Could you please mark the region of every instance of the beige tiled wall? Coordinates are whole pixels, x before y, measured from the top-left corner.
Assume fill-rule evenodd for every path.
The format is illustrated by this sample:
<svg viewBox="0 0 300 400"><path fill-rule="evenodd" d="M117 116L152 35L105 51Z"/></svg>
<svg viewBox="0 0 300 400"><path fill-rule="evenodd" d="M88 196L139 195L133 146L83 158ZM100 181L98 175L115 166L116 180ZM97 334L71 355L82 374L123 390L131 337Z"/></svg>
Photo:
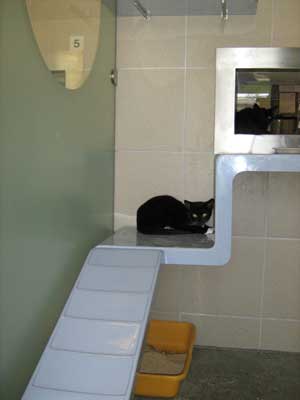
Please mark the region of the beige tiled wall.
<svg viewBox="0 0 300 400"><path fill-rule="evenodd" d="M136 208L151 196L167 193L180 199L201 200L213 196L213 160L215 69L215 47L254 46L300 46L300 0L260 0L257 16L232 16L224 29L218 17L155 17L149 23L140 18L118 18L118 53L119 83L117 92L116 157L116 228L126 224L134 224ZM233 256L226 268L213 267L163 266L152 313L155 318L191 320L198 326L198 343L204 345L300 351L300 177L296 174L242 174L236 178L234 189Z"/></svg>

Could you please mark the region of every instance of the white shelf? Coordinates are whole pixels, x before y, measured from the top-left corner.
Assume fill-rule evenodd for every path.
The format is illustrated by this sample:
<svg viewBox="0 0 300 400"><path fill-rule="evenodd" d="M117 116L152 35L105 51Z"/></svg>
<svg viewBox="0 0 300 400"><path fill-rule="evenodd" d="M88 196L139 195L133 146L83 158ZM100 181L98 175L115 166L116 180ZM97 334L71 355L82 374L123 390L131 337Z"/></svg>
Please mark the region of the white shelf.
<svg viewBox="0 0 300 400"><path fill-rule="evenodd" d="M283 155L268 154L264 155L246 154L225 155L216 155L215 162L215 239L213 243L211 238L204 239L202 235L192 235L193 239L189 238L192 247L188 245L187 239L180 243L175 241L181 238L169 237L168 240L174 243L167 245L159 238L149 238L149 241L155 241L157 245L147 245L146 241L128 242L125 239L126 235L117 235L104 242L100 247L117 248L126 248L130 249L134 248L151 249L155 248L164 252L166 264L175 264L205 266L221 266L226 264L229 260L231 256L232 236L232 204L233 182L236 176L243 172L300 172L300 155Z"/></svg>
<svg viewBox="0 0 300 400"><path fill-rule="evenodd" d="M140 4L146 9L149 10L151 16L163 16L208 15L221 15L222 11L221 0L139 0ZM229 15L255 15L257 10L257 0L226 0L227 2L228 11ZM134 0L118 0L118 16L137 16L141 15L134 5Z"/></svg>

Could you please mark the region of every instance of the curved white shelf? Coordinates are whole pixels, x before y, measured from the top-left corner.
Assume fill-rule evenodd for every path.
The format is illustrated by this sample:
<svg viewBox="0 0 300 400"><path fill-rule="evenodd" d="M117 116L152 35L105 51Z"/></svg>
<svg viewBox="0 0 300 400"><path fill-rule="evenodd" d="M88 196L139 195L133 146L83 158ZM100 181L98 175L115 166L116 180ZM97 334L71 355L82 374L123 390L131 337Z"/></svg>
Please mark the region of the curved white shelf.
<svg viewBox="0 0 300 400"><path fill-rule="evenodd" d="M204 248L199 240L199 248L195 248L195 243L193 243L193 248L186 248L138 246L139 248L146 249L156 248L164 252L166 263L171 264L214 266L221 266L227 263L231 257L232 225L232 204L233 182L237 175L244 172L300 172L300 155L287 155L277 154L265 155L243 154L227 155L217 155L215 159L215 197L216 201L215 218L215 241L213 247L207 247L207 242L204 242ZM132 250L135 246L120 245L116 242L112 245L108 245L104 243L101 247L127 248Z"/></svg>

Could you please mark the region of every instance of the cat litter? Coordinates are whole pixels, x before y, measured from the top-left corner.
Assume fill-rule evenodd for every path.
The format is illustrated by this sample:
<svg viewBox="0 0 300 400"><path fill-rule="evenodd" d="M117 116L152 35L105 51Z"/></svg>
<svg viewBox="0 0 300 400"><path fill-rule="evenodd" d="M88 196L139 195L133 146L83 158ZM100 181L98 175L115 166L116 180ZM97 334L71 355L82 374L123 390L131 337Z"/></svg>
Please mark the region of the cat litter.
<svg viewBox="0 0 300 400"><path fill-rule="evenodd" d="M174 397L178 394L182 381L186 378L191 364L193 347L196 334L196 330L193 324L185 322L167 321L152 320L150 321L146 337L146 342L143 354L141 358L139 370L136 376L135 390L134 391L136 395L151 397L163 397L167 398Z"/></svg>

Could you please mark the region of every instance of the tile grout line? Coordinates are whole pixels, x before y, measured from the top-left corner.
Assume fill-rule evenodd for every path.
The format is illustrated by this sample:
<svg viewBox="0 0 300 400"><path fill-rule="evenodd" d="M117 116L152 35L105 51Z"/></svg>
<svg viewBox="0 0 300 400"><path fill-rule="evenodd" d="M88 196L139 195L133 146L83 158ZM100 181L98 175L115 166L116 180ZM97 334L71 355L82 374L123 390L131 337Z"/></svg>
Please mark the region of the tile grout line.
<svg viewBox="0 0 300 400"><path fill-rule="evenodd" d="M182 141L181 145L182 147L183 161L182 159L183 165L183 198L185 198L186 194L186 156L185 152L186 142L186 133L187 111L187 36L188 18L189 17L185 16L185 20L184 43L184 80L183 84L184 88L183 103L183 114L182 137Z"/></svg>
<svg viewBox="0 0 300 400"><path fill-rule="evenodd" d="M275 0L272 0L272 10L271 27L271 44L270 42L271 47L273 47L274 41L274 26L275 10Z"/></svg>
<svg viewBox="0 0 300 400"><path fill-rule="evenodd" d="M266 180L264 185L265 189L265 206L264 229L264 247L263 264L262 269L261 292L260 304L259 323L259 341L258 346L260 350L262 347L263 323L264 300L265 281L265 277L267 264L267 255L268 237L267 239L268 233L268 211L267 206L269 203L269 173L267 173L267 175Z"/></svg>
<svg viewBox="0 0 300 400"><path fill-rule="evenodd" d="M194 313L182 311L179 312L181 320L183 315L199 317L221 318L233 319L240 320L238 319L247 320L253 320L258 321L260 317L250 316L235 315L223 314L216 314L198 313ZM276 318L266 317L265 320L271 321L275 321L296 322L300 322L300 320L296 319L284 318ZM162 312L157 311L155 312L163 313L165 312Z"/></svg>
<svg viewBox="0 0 300 400"><path fill-rule="evenodd" d="M202 70L213 69L215 68L205 67L197 67L187 66L187 63L186 65L180 66L164 66L166 67L158 66L138 67L122 67L118 68L118 71L138 71L149 70L158 71L163 70L161 71L170 70ZM187 43L187 38L185 40Z"/></svg>
<svg viewBox="0 0 300 400"><path fill-rule="evenodd" d="M112 228L114 233L116 228L116 224L117 218L116 219L117 211L116 213L117 203L117 175L118 161L119 151L118 128L119 125L117 116L118 114L118 84L115 88L115 101L114 99L115 108L114 113L115 111L114 119L115 117L114 126L114 172L113 195L113 223ZM119 19L117 16L116 21L116 25L115 30L116 28L115 49L115 66L118 76L121 69L119 65L118 53L119 31Z"/></svg>
<svg viewBox="0 0 300 400"><path fill-rule="evenodd" d="M207 317L219 319L218 318L236 319L251 320L256 320L256 322L259 318L260 317L252 316L244 316L238 315L220 314L200 313L196 313L190 312L180 311L181 319L183 315L199 317Z"/></svg>
<svg viewBox="0 0 300 400"><path fill-rule="evenodd" d="M118 147L120 148L116 149L116 152L142 152L155 153L164 153L179 154L183 151L178 150L174 150L158 148L157 149L153 148L134 148ZM214 154L210 151L187 151L184 153L189 154L194 154L198 155L205 154L213 156Z"/></svg>

